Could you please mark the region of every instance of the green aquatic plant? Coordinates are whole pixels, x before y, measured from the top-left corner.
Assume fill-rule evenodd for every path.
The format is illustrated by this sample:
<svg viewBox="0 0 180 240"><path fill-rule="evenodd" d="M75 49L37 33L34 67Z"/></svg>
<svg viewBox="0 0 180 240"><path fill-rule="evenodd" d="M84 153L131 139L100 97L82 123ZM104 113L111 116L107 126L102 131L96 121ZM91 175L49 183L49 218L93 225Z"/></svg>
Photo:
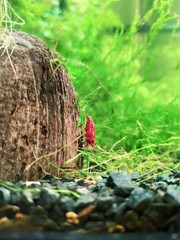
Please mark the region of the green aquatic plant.
<svg viewBox="0 0 180 240"><path fill-rule="evenodd" d="M86 1L82 4L76 0L69 0L66 10L60 8L58 1L38 1L22 0L18 1L10 0L11 6L25 20L26 24L22 26L16 25L16 28L41 37L51 49L59 52L62 56L78 95L81 108L81 118L79 124L84 125L84 112L93 117L95 123L98 148L94 151L80 151L84 158L84 167L80 172L87 176L90 171L94 171L95 165L100 165L103 170L103 163L108 167L103 171L126 169L131 170L139 170L145 174L152 171L154 173L162 169L167 170L179 168L177 160L180 143L179 135L180 129L180 117L179 90L180 86L179 75L179 50L178 39L179 35L178 20L179 16L175 8L176 0L154 0L145 12L137 11L129 25L124 24L120 16L114 11L112 6L116 1L107 0L103 1L97 0ZM95 162L90 167L90 162Z"/></svg>

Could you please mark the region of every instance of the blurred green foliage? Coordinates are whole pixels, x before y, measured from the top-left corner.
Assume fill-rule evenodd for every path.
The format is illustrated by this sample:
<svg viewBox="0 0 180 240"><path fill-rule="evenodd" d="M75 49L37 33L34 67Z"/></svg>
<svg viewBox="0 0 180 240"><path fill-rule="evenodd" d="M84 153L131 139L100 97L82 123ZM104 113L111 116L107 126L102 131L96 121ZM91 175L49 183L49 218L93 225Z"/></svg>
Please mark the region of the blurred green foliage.
<svg viewBox="0 0 180 240"><path fill-rule="evenodd" d="M167 29L167 26L175 25L177 16L171 9L173 5L174 0L154 0L148 12L141 14L135 14L133 22L128 26L124 25L122 20L118 14L113 9L114 1L108 0L85 0L81 1L75 0L60 1L54 0L13 0L9 1L16 12L25 20L26 24L20 27L21 30L39 37L54 51L58 51L62 56L61 60L65 63L79 97L82 115L84 111L93 118L96 125L97 143L103 147L109 149L116 141L123 139L114 149L122 148L128 151L134 149L140 148L147 145L170 142L174 146L180 146L180 139L179 135L180 131L180 108L179 95L180 83L179 79L180 73L180 49L178 45L180 34L177 29ZM148 148L148 152L153 150Z"/></svg>

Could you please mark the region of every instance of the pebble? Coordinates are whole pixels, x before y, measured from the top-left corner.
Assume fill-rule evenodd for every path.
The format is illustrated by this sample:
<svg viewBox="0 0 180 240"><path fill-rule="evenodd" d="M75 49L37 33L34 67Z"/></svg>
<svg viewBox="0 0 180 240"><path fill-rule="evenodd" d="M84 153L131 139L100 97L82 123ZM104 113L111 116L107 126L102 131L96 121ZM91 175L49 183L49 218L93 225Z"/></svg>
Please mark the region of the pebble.
<svg viewBox="0 0 180 240"><path fill-rule="evenodd" d="M75 200L71 198L68 196L64 196L60 198L59 202L61 206L61 209L65 212L74 211L76 206L76 204Z"/></svg>
<svg viewBox="0 0 180 240"><path fill-rule="evenodd" d="M54 191L52 190L54 189L51 189L43 187L41 191L40 196L37 202L40 205L47 209L50 209L51 208L53 204L55 204L58 199L60 195L60 194Z"/></svg>
<svg viewBox="0 0 180 240"><path fill-rule="evenodd" d="M116 185L116 187L129 186L132 184L131 179L131 175L126 172L122 171L124 172L114 172L110 173L110 176L109 174L107 185L111 187L115 187Z"/></svg>
<svg viewBox="0 0 180 240"><path fill-rule="evenodd" d="M168 185L166 182L160 181L158 182L157 182L155 186L156 190L161 189L159 190L166 191L167 191Z"/></svg>
<svg viewBox="0 0 180 240"><path fill-rule="evenodd" d="M169 189L167 190L167 194L168 194L174 198L177 202L178 203L180 204L180 189Z"/></svg>
<svg viewBox="0 0 180 240"><path fill-rule="evenodd" d="M129 207L130 208L134 209L139 212L141 212L148 208L153 201L154 197L155 197L155 193L154 192L149 190L147 191L144 189L140 187L137 187L139 188L133 190L131 193L131 197L128 199L127 204Z"/></svg>
<svg viewBox="0 0 180 240"><path fill-rule="evenodd" d="M10 197L11 195L9 190L3 187L0 187L0 207L5 205L9 203L10 199Z"/></svg>

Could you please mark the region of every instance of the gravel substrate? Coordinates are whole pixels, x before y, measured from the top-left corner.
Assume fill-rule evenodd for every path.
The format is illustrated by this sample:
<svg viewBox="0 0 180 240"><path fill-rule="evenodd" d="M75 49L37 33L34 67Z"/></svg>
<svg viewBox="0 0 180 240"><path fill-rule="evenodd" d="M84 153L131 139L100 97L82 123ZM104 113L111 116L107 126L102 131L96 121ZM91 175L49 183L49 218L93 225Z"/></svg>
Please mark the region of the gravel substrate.
<svg viewBox="0 0 180 240"><path fill-rule="evenodd" d="M176 172L171 172L164 175L160 175L149 180L144 181L142 176L137 172L130 174L126 172L113 172L102 177L97 177L96 181L76 179L68 177L63 177L60 179L56 179L49 175L45 179L34 182L26 182L20 181L15 183L0 181L0 231L12 230L37 231L53 231L77 233L99 233L106 232L110 233L129 232L180 232L180 173Z"/></svg>

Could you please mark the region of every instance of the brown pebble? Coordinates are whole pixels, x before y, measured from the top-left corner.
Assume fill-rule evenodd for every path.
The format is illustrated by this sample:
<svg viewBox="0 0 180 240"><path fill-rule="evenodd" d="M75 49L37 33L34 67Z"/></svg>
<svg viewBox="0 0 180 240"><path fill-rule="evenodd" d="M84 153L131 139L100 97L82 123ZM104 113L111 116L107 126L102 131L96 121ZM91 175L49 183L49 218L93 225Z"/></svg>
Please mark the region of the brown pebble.
<svg viewBox="0 0 180 240"><path fill-rule="evenodd" d="M74 224L78 224L79 223L79 219L77 214L74 212L70 211L66 213L66 218L68 222Z"/></svg>

